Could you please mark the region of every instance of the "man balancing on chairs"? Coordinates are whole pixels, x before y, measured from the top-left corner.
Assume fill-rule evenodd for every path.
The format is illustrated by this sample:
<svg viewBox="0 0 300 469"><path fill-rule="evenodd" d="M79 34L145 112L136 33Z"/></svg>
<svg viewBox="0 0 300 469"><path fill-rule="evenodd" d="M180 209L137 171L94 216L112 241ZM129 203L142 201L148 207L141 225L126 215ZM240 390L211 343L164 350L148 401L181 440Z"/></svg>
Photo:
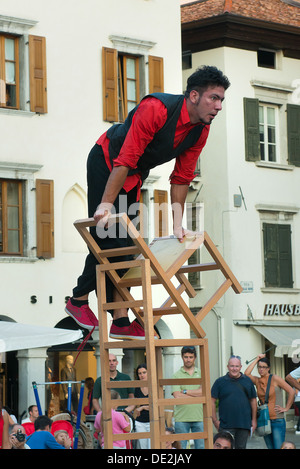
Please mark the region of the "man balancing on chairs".
<svg viewBox="0 0 300 469"><path fill-rule="evenodd" d="M173 211L173 233L181 243L185 234L182 224L184 205L190 184L193 179L198 158L206 143L212 121L222 109L225 92L230 85L228 78L214 66L202 66L187 79L187 88L184 95L176 95L164 93L155 93L148 95L131 111L123 124L112 125L98 140L90 152L87 163L88 205L89 216L104 227L112 213L127 212L130 219L129 207L139 201L141 186L152 168L175 159L174 169L170 175L171 191L171 204L179 206L181 210ZM82 273L65 308L66 312L81 326L90 330L98 327L98 321L88 304L89 293L96 290L96 269L97 261L93 254L88 253ZM120 339L145 339L144 331L137 319L130 323L126 307L113 311L113 320L110 331L110 337ZM108 236L103 229L104 236L99 235L98 227L91 227L91 234L101 249L122 248L132 244L131 237L122 235ZM108 302L122 300L111 281L107 279L106 285Z"/></svg>

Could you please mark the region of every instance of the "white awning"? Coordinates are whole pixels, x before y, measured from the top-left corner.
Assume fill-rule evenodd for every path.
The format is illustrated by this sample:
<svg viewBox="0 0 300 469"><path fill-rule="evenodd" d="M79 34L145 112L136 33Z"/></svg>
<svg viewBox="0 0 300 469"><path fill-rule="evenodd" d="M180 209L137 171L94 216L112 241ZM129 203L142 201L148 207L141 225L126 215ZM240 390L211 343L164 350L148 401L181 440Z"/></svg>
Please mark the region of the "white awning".
<svg viewBox="0 0 300 469"><path fill-rule="evenodd" d="M0 353L17 350L37 348L40 347L47 347L67 343L74 342L82 338L82 330L70 330L64 329L30 325L11 322L0 321Z"/></svg>
<svg viewBox="0 0 300 469"><path fill-rule="evenodd" d="M275 354L276 357L281 357L286 354L291 358L300 354L300 327L290 327L279 326L275 327L265 326L251 326L262 335L269 341L273 344L276 345Z"/></svg>

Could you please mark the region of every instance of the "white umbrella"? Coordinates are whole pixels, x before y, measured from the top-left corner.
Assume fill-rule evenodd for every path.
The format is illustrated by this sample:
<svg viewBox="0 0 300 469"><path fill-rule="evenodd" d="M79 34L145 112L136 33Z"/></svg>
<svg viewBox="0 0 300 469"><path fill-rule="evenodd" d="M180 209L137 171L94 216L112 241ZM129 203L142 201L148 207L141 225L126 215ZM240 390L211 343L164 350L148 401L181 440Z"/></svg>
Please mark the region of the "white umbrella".
<svg viewBox="0 0 300 469"><path fill-rule="evenodd" d="M36 326L11 322L0 321L0 353L16 350L29 349L41 347L49 347L55 345L74 342L80 339L83 335L81 330L72 330L40 326Z"/></svg>

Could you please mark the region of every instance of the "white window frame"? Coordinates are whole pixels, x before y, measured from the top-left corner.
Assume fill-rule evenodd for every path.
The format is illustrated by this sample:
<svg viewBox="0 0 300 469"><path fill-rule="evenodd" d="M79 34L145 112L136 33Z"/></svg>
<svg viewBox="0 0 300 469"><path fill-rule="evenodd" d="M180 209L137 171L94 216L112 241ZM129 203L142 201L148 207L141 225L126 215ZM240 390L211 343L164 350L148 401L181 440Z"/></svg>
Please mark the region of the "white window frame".
<svg viewBox="0 0 300 469"><path fill-rule="evenodd" d="M279 106L275 104L271 104L267 103L259 102L259 107L263 109L263 113L264 117L263 124L259 121L259 126L263 125L264 131L263 129L264 140L263 144L264 144L264 158L261 157L261 161L269 163L278 163L280 160L280 143L279 120ZM275 160L269 160L269 149L268 134L269 124L267 120L268 109L274 109L275 113L275 125L274 123L275 131L275 141L274 145L272 144L275 148ZM262 144L262 141L259 142Z"/></svg>
<svg viewBox="0 0 300 469"><path fill-rule="evenodd" d="M36 114L30 111L30 91L29 68L29 55L28 50L29 30L38 23L37 21L0 15L0 33L8 33L19 37L19 73L20 77L19 84L19 90L20 96L19 109L0 108L0 114L19 114L33 116Z"/></svg>

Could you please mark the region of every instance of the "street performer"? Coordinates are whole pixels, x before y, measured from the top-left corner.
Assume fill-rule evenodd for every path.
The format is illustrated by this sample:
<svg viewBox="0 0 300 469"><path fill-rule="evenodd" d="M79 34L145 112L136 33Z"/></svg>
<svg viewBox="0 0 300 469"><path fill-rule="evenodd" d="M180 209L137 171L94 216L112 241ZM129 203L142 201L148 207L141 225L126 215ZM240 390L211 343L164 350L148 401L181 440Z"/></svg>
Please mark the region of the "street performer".
<svg viewBox="0 0 300 469"><path fill-rule="evenodd" d="M154 93L146 96L128 115L124 123L112 125L98 140L89 154L87 164L88 204L89 216L102 225L106 225L111 213L126 212L130 219L129 207L139 200L142 184L152 168L175 159L174 169L170 176L171 190L171 204L179 206L180 210L173 210L173 232L181 243L185 234L182 224L184 205L190 184L193 179L198 158L206 143L212 121L222 109L225 92L230 85L228 78L214 66L202 66L187 79L187 87L184 95L176 95L164 93ZM89 293L96 290L96 269L97 261L93 254L89 253L81 276L77 279L77 285L73 290L73 294L66 306L66 311L79 325L90 330L98 327L98 321L88 304ZM113 321L110 331L110 337L121 339L145 339L144 330L137 320L130 323L126 307L113 311ZM99 237L97 227L91 227L91 233L101 249L119 248L131 245L132 241L129 236L121 236L119 232L115 237L103 236ZM108 302L122 300L111 282L108 278L106 284Z"/></svg>

